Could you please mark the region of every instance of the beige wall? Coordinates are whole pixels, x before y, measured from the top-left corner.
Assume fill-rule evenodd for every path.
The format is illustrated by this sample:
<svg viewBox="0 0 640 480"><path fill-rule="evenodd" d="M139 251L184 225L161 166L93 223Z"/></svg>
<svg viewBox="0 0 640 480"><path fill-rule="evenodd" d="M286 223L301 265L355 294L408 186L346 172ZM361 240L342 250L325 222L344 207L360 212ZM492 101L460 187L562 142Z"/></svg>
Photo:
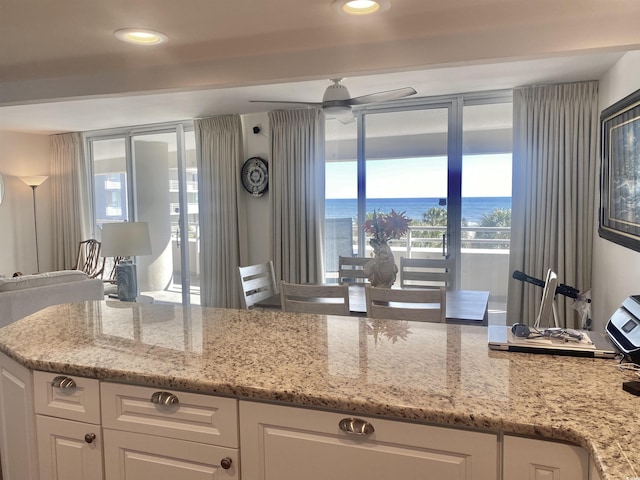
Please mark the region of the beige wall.
<svg viewBox="0 0 640 480"><path fill-rule="evenodd" d="M594 324L594 330L602 331L607 320L625 298L633 294L640 294L640 253L600 238L596 229L594 244L592 298L592 313ZM617 63L600 81L599 96L600 111L609 106L640 88L640 51L626 53Z"/></svg>
<svg viewBox="0 0 640 480"><path fill-rule="evenodd" d="M36 270L35 239L33 214L32 189L19 180L19 176L50 175L49 144L49 137L45 135L33 135L0 131L0 173L3 177L5 186L5 195L0 207L0 275L9 276L16 271L33 274ZM40 271L47 271L51 269L52 247L51 234L50 183L47 179L36 191L38 222L38 238L40 254Z"/></svg>

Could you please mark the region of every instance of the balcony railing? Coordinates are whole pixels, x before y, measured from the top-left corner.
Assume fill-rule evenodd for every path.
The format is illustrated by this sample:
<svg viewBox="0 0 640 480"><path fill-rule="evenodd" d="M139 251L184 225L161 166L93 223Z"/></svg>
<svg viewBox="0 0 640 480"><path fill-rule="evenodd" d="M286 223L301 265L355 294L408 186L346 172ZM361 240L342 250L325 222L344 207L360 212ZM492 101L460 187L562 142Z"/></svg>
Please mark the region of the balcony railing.
<svg viewBox="0 0 640 480"><path fill-rule="evenodd" d="M504 233L510 234L510 227L490 227L466 226L461 228L462 232L462 237L461 241L463 248L477 248L504 249L508 250L510 245L510 238L476 238L477 233L493 233L497 234ZM443 226L410 226L406 239L407 256L411 256L411 252L414 247L444 248L446 228ZM434 236L420 236L420 233L437 233L440 235ZM397 240L393 242L397 245L403 240Z"/></svg>

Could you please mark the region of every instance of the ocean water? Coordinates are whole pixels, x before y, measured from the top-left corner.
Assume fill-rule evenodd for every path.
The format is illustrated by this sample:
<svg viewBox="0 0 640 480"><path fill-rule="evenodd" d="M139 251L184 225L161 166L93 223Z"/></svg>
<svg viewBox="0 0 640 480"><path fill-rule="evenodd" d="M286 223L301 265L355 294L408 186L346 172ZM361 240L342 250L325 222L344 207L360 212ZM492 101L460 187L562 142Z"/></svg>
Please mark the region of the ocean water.
<svg viewBox="0 0 640 480"><path fill-rule="evenodd" d="M393 209L398 212L405 211L408 218L418 220L423 220L423 214L433 207L439 207L439 198L384 198L380 199L367 199L367 212L371 212L375 209L386 213ZM462 197L462 217L471 225L478 225L484 213L485 214L491 213L495 208L511 209L511 197ZM326 211L325 218L339 218L350 217L355 219L357 215L357 199L327 199L325 205Z"/></svg>

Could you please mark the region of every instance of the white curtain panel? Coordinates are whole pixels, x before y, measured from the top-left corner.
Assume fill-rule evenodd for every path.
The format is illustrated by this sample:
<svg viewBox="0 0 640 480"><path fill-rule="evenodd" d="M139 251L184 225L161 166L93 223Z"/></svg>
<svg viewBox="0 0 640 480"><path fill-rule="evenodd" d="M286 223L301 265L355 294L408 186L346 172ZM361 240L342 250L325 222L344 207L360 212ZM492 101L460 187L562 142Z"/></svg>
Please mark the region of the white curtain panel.
<svg viewBox="0 0 640 480"><path fill-rule="evenodd" d="M84 139L81 133L69 133L50 136L51 162L51 184L52 200L53 266L54 270L70 269L76 262L79 243L91 237L91 215L89 190L90 180L88 176L87 160L85 156Z"/></svg>
<svg viewBox="0 0 640 480"><path fill-rule="evenodd" d="M595 204L597 183L598 90L598 82L526 87L514 90L513 102L514 120L513 180L510 272L517 270L544 280L547 271L550 267L557 273L559 282L576 288L583 292L591 288L591 263L595 218ZM509 278L507 317L509 323L521 322L533 325L539 309L542 292L540 287ZM569 328L581 327L576 311L571 306L573 299L557 295L560 324Z"/></svg>
<svg viewBox="0 0 640 480"><path fill-rule="evenodd" d="M238 272L240 261L239 205L239 168L242 158L242 134L241 119L238 114L212 117L194 121L197 156L198 174L199 217L200 224L201 305L223 308L240 308L240 291Z"/></svg>
<svg viewBox="0 0 640 480"><path fill-rule="evenodd" d="M273 227L273 259L276 275L281 280L292 283L319 282L324 280L323 256L324 250L325 174L324 143L325 141L324 116L318 108L269 112L271 135L270 193Z"/></svg>

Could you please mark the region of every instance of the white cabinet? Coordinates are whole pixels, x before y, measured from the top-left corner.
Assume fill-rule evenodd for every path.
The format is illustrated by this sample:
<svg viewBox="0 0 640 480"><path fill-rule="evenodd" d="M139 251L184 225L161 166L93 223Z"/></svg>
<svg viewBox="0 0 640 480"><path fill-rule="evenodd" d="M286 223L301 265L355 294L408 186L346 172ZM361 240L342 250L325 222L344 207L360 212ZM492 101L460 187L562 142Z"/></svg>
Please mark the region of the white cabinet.
<svg viewBox="0 0 640 480"><path fill-rule="evenodd" d="M584 449L572 445L507 435L499 442L497 433L488 433L248 401L99 381L85 378L30 371L4 355L0 354L0 450L3 480L175 480L279 480L352 479L453 480L599 480L596 469Z"/></svg>
<svg viewBox="0 0 640 480"><path fill-rule="evenodd" d="M99 480L103 478L102 446L100 427L95 425L41 415L37 415L37 430L40 462L41 480Z"/></svg>
<svg viewBox="0 0 640 480"><path fill-rule="evenodd" d="M107 480L201 480L205 479L218 480L239 480L239 460L238 449L222 447L194 442L122 431L104 429L104 443L105 472Z"/></svg>
<svg viewBox="0 0 640 480"><path fill-rule="evenodd" d="M0 455L2 467L2 479L7 480L39 480L35 417L34 413L32 376L30 371L4 355L0 355Z"/></svg>
<svg viewBox="0 0 640 480"><path fill-rule="evenodd" d="M103 476L102 433L100 425L100 406L99 397L100 385L97 380L36 371L33 376L35 395L35 405L40 471L40 480L102 480Z"/></svg>
<svg viewBox="0 0 640 480"><path fill-rule="evenodd" d="M173 480L177 478L184 480L236 480L240 478L237 400L154 388L108 383L102 383L101 400L103 408L105 475L108 480Z"/></svg>
<svg viewBox="0 0 640 480"><path fill-rule="evenodd" d="M587 451L581 447L555 442L505 435L504 440L503 459L503 480L520 480L524 478L531 480L585 480L589 478L589 457Z"/></svg>
<svg viewBox="0 0 640 480"><path fill-rule="evenodd" d="M498 450L497 435L493 434L430 426L358 416L354 419L349 415L250 402L240 402L240 427L243 480L313 480L317 479L348 480L363 478L371 480L396 478L406 480L493 480L497 480Z"/></svg>

